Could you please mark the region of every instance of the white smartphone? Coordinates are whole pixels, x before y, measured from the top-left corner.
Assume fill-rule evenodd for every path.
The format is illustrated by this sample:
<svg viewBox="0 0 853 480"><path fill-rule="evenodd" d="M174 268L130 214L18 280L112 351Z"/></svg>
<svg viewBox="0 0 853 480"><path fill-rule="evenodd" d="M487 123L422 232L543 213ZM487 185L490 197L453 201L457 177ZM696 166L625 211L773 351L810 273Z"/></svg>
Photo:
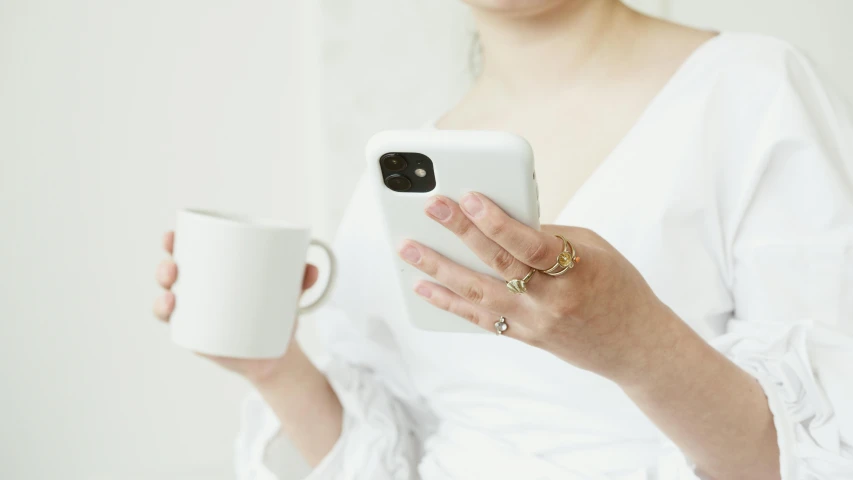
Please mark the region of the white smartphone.
<svg viewBox="0 0 853 480"><path fill-rule="evenodd" d="M388 254L393 256L397 279L408 320L418 328L431 331L469 333L489 333L484 330L454 315L433 306L413 292L414 284L421 279L434 280L398 257L397 249L405 239L411 239L429 247L465 267L497 277L496 273L476 256L457 236L424 214L426 200L435 195L443 195L457 202L466 193L474 191L484 194L517 220L539 230L539 204L532 149L523 138L509 133L492 131L423 130L385 131L372 136L366 147L368 170L378 201L390 245L395 249Z"/></svg>

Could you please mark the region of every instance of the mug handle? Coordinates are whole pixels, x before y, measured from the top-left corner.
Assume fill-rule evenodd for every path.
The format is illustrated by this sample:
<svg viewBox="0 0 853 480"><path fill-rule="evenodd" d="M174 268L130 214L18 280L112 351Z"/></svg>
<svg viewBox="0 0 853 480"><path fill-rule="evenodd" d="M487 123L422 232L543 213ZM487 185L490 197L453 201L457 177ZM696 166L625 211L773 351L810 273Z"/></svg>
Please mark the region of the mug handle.
<svg viewBox="0 0 853 480"><path fill-rule="evenodd" d="M309 244L318 247L324 251L328 259L329 267L329 275L323 292L311 303L307 305L299 307L299 315L309 313L319 307L328 300L328 296L333 289L337 274L337 260L330 246L324 242L318 239L312 238Z"/></svg>

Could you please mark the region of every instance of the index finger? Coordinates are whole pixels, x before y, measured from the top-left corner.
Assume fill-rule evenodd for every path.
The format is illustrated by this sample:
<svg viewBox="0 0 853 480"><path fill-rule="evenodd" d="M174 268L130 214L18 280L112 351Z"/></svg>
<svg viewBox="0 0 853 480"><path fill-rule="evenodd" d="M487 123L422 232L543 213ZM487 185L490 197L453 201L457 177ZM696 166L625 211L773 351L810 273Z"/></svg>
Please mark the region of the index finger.
<svg viewBox="0 0 853 480"><path fill-rule="evenodd" d="M563 249L562 240L549 233L538 231L512 218L494 203L483 195L478 193L468 193L461 199L460 204L463 210L476 226L488 237L505 249L516 258L528 265L539 270L550 268L554 263Z"/></svg>

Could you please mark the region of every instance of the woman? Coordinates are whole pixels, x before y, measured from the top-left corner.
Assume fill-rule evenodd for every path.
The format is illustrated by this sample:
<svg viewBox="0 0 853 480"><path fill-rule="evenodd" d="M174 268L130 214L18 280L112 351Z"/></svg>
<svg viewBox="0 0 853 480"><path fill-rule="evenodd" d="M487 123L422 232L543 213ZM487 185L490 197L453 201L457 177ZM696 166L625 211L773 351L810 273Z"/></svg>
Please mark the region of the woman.
<svg viewBox="0 0 853 480"><path fill-rule="evenodd" d="M248 400L238 451L242 478L274 478L262 462L265 445L281 427L315 469L310 478L406 479L541 478L582 479L830 479L853 478L853 291L853 179L851 161L853 130L799 54L780 41L753 35L704 32L646 17L613 0L470 0L482 42L483 70L467 96L434 126L443 129L507 130L526 137L535 149L544 221L554 221L540 233L515 222L485 197L472 193L459 203L433 197L424 212L453 232L507 281L554 265L568 238L581 260L563 276L534 275L525 295L511 295L501 281L468 271L412 240L399 247L399 255L443 284L421 283L414 288L426 301L506 337L435 334L415 330L402 318L399 300L389 295L392 265L371 198L362 181L342 224L336 248L343 260L334 302L316 320L332 359L318 371L294 341L282 359L253 361L218 358L217 363L246 377L261 395ZM158 281L168 290L179 272L166 260L158 269ZM154 303L156 314L167 320L176 300L168 291ZM316 281L316 269L306 269L305 287ZM366 274L376 281L363 289Z"/></svg>

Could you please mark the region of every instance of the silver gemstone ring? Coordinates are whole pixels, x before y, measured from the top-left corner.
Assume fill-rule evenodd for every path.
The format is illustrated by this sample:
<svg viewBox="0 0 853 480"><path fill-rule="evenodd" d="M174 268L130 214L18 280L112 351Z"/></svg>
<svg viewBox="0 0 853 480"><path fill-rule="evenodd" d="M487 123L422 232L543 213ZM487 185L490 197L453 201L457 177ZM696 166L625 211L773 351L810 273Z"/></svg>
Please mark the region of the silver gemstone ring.
<svg viewBox="0 0 853 480"><path fill-rule="evenodd" d="M501 335L508 329L508 325L506 322L506 318L502 315L499 320L494 324L496 333L496 335L500 336Z"/></svg>

